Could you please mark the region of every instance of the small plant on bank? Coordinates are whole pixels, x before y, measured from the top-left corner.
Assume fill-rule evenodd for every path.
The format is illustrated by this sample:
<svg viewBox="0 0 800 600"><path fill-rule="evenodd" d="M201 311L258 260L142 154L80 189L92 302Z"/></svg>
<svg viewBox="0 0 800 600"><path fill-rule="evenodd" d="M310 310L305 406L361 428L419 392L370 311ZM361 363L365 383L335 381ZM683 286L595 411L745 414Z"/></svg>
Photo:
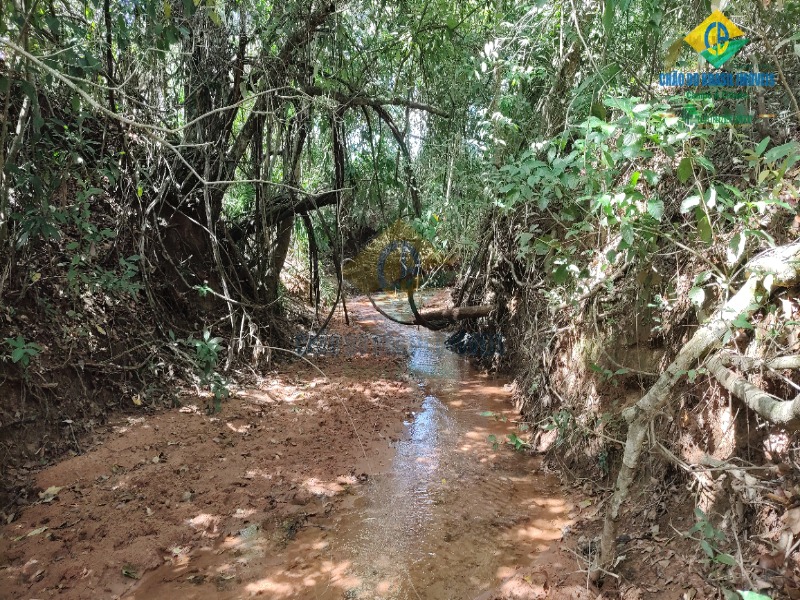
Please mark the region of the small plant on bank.
<svg viewBox="0 0 800 600"><path fill-rule="evenodd" d="M522 439L515 433L506 434L506 440L501 442L497 436L493 434L487 435L487 441L495 451L499 449L501 444L505 444L511 446L516 451L523 451L528 449L531 447L530 443Z"/></svg>
<svg viewBox="0 0 800 600"><path fill-rule="evenodd" d="M224 379L216 370L222 348L221 343L222 339L218 337L211 337L210 330L204 330L203 339L199 340L189 338L186 343L195 349L195 366L201 385L209 387L214 396L213 412L220 412L222 400L229 397L230 393L227 383Z"/></svg>
<svg viewBox="0 0 800 600"><path fill-rule="evenodd" d="M695 508L695 516L697 521L694 526L687 531L686 536L698 542L703 551L712 562L730 566L736 566L736 561L734 557L729 554L721 552L718 547L720 543L724 542L726 539L724 532L714 527L707 517L703 510L699 508Z"/></svg>
<svg viewBox="0 0 800 600"><path fill-rule="evenodd" d="M15 364L19 363L24 369L29 366L31 358L35 357L40 354L42 349L38 344L27 341L22 335L15 338L5 338L5 342L11 349L10 360Z"/></svg>
<svg viewBox="0 0 800 600"><path fill-rule="evenodd" d="M573 427L573 418L571 413L566 410L560 410L547 418L541 428L545 431L557 430L557 437L554 444L556 447L561 445L570 437Z"/></svg>

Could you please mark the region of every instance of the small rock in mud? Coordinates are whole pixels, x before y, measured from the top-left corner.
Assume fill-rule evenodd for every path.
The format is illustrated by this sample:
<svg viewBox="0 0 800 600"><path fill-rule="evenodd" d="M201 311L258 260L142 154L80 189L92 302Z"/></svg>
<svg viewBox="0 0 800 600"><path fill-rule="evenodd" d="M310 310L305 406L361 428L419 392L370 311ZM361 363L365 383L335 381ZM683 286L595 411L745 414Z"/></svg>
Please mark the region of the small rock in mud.
<svg viewBox="0 0 800 600"><path fill-rule="evenodd" d="M310 503L314 498L313 494L305 490L301 490L296 492L291 500L291 504L299 506L304 506Z"/></svg>

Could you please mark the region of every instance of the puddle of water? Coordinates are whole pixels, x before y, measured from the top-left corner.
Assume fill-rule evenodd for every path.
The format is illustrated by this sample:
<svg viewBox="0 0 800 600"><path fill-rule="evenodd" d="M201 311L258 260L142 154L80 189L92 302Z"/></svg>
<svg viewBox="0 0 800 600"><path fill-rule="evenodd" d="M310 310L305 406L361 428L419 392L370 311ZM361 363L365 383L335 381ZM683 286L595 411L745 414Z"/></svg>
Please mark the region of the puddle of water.
<svg viewBox="0 0 800 600"><path fill-rule="evenodd" d="M495 449L486 439L492 434L501 440L516 429L506 381L481 375L463 358L444 349L445 334L378 321L367 302L353 302L350 310L366 329L390 333L408 348L408 370L425 394L420 410L407 421L407 436L395 444L395 455L389 466L340 502L332 517L300 530L295 539L285 548L278 547L264 532L233 538L194 559L193 568L199 572L213 572L224 579L226 573L238 571L240 584L230 591L221 583L214 598L260 596L275 598L402 600L449 600L473 598L507 578L560 538L571 508L555 478L538 472L539 460L503 447ZM383 310L407 319L404 298L380 298ZM153 598L144 586L135 598ZM207 598L199 593L180 597ZM482 416L489 411L496 417Z"/></svg>

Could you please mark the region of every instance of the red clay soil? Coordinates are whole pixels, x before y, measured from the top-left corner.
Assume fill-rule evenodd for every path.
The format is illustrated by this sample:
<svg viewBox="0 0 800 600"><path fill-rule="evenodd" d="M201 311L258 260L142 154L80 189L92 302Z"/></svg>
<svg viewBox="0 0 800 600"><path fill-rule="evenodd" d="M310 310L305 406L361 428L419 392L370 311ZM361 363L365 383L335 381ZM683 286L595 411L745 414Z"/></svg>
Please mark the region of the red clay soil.
<svg viewBox="0 0 800 600"><path fill-rule="evenodd" d="M490 435L502 440L516 428L509 386L468 369L457 357L445 359L459 373L444 383L421 382L406 370L416 359L373 352L319 360L328 379L301 361L266 376L258 386L225 402L220 415L208 416L202 409L206 400L186 401L183 408L124 418L83 442L84 452L37 473L40 502L20 510L0 531L0 599L231 599L255 596L271 598L458 600L479 597L487 599L679 598L690 583L681 579L682 560L648 567L647 557L659 555L657 544L647 540L644 552L623 565L632 579L651 580L657 593L629 585L601 592L586 582L584 543L598 527L592 516L599 501L584 500L579 490L563 488L553 476L542 472L539 458L486 443ZM404 336L403 329L384 323L364 301L351 306L356 324L349 334L361 336L377 333ZM405 511L407 505L421 509L425 520ZM437 437L433 445L413 437ZM572 527L565 543L557 541ZM436 359L436 344L427 357Z"/></svg>
<svg viewBox="0 0 800 600"><path fill-rule="evenodd" d="M210 417L194 406L126 419L108 428L85 454L68 459L42 471L36 479L39 489L60 488L55 495L43 495L43 502L27 508L0 532L0 598L108 598L120 596L145 572L212 543L219 535L255 524L274 530L310 513L330 511L332 504L319 499L360 483L368 464L375 468L391 458L390 441L403 434L402 422L421 399L418 389L398 376L401 369L398 359L371 356L324 366L329 382L304 363L270 376L260 387L225 402L221 415ZM315 497L308 489L316 481L321 493Z"/></svg>

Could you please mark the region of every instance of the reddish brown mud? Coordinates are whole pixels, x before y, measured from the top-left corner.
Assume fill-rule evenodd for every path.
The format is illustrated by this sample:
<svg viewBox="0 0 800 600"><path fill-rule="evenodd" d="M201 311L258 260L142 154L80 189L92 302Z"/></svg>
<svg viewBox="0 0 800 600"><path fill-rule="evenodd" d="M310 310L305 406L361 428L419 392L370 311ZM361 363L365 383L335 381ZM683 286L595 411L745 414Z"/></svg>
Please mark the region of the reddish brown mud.
<svg viewBox="0 0 800 600"><path fill-rule="evenodd" d="M538 459L486 440L493 435L500 443L518 429L506 382L480 374L465 359L444 349L444 335L386 323L363 301L350 306L357 325L337 330L342 336L336 355L317 359L328 379L301 363L265 377L263 384L225 403L221 415L211 418L191 406L126 420L109 429L84 455L70 458L39 473L38 486L59 488L3 528L0 544L0 598L230 599L262 596L267 598L462 599L487 593L541 556L549 557L548 587L580 568L564 553L547 550L570 523L571 500L556 479L540 470ZM351 351L354 338L380 334L385 337L365 355ZM536 583L528 576L521 585Z"/></svg>

